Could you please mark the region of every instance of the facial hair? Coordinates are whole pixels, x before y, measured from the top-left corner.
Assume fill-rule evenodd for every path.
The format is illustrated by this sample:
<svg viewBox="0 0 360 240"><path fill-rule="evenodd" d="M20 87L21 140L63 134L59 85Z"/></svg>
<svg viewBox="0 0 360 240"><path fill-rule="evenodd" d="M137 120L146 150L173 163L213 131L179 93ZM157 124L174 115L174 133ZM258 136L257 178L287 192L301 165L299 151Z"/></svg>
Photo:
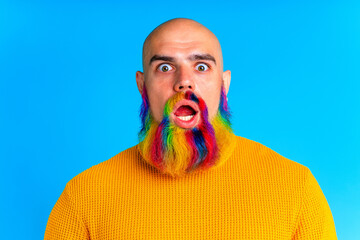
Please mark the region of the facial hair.
<svg viewBox="0 0 360 240"><path fill-rule="evenodd" d="M230 118L231 117L224 88L221 88L219 107L216 115L210 124L208 117L208 110L206 104L203 99L197 96L191 91L177 93L166 102L161 123L159 124L154 120L151 114L146 89L144 86L142 97L142 104L140 110L140 116L142 125L139 134L139 143L138 148L143 158L146 162L160 171L161 173L170 175L174 177L196 172L201 172L213 168L221 166L230 156L235 144L233 131L231 127ZM200 120L197 126L190 129L186 129L179 127L170 120L170 114L174 111L174 107L177 102L185 99L192 101L197 104L200 110Z"/></svg>

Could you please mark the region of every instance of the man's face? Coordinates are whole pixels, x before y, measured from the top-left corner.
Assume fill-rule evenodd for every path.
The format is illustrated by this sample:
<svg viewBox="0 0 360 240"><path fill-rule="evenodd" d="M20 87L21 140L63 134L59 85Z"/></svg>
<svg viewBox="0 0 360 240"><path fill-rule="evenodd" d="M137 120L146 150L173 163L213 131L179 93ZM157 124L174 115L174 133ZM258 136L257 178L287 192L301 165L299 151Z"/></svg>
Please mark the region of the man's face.
<svg viewBox="0 0 360 240"><path fill-rule="evenodd" d="M223 67L221 49L217 38L206 28L192 20L177 19L162 24L152 32L144 43L143 56L144 73L137 71L136 76L137 84L143 99L141 110L142 127L139 133L139 150L144 160L164 173L177 176L187 173L200 171L213 167L220 166L230 155L234 144L226 98L231 78L230 71L222 72Z"/></svg>
<svg viewBox="0 0 360 240"><path fill-rule="evenodd" d="M148 43L143 57L144 73L137 72L137 83L140 91L142 91L143 84L145 84L149 100L151 114L155 121L159 123L162 121L165 104L169 98L178 92L190 90L203 99L207 105L210 122L214 117L218 111L221 88L223 84L227 93L230 81L230 71L222 72L222 58L220 45L215 37L209 32L198 26L188 25L185 23L170 27L166 27L152 36ZM179 126L185 128L192 128L194 124Z"/></svg>

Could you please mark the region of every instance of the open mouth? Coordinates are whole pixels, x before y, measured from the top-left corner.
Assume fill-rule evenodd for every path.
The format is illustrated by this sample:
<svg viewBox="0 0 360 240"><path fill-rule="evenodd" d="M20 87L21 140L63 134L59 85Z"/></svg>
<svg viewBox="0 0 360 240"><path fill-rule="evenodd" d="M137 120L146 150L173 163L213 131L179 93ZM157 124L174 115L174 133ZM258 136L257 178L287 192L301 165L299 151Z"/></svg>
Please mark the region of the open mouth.
<svg viewBox="0 0 360 240"><path fill-rule="evenodd" d="M175 105L171 114L171 118L173 122L177 125L182 128L192 128L198 125L200 118L199 109L196 103L192 101L188 100L182 100L175 104Z"/></svg>

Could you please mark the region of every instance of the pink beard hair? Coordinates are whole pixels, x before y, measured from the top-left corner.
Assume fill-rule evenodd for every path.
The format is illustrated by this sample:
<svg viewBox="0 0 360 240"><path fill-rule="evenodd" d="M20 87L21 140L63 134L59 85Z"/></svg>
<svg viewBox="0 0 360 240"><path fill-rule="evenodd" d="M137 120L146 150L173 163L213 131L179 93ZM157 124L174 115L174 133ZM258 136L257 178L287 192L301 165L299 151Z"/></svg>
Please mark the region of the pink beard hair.
<svg viewBox="0 0 360 240"><path fill-rule="evenodd" d="M145 161L159 170L163 173L173 176L182 176L187 173L203 171L213 167L222 165L229 156L234 145L232 130L229 119L230 115L228 107L224 88L222 88L218 112L211 124L208 120L208 111L205 103L203 99L198 97L191 91L177 93L167 101L164 110L163 118L160 124L156 123L151 116L146 89L145 87L142 95L143 101L141 108L140 115L142 122L142 127L139 133L139 149ZM182 99L194 101L199 106L201 119L200 124L192 129L184 129L177 126L169 120L169 116L172 111L175 104Z"/></svg>

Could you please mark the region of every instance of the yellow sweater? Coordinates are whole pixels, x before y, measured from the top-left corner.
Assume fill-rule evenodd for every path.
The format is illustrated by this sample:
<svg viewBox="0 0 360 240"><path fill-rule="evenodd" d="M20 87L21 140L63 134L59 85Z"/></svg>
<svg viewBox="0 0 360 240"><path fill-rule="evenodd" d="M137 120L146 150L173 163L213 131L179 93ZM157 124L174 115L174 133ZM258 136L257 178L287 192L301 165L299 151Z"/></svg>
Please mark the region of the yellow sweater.
<svg viewBox="0 0 360 240"><path fill-rule="evenodd" d="M136 146L123 151L110 159L88 169L69 181L50 214L45 234L45 240L56 239L89 239L93 240L108 239L268 239L276 240L287 239L307 239L311 240L322 239L337 239L332 215L326 199L313 175L307 167L285 158L262 144L240 137L236 137L236 147L232 155L221 167L197 174L189 175L182 178L173 178L162 174L142 160Z"/></svg>

